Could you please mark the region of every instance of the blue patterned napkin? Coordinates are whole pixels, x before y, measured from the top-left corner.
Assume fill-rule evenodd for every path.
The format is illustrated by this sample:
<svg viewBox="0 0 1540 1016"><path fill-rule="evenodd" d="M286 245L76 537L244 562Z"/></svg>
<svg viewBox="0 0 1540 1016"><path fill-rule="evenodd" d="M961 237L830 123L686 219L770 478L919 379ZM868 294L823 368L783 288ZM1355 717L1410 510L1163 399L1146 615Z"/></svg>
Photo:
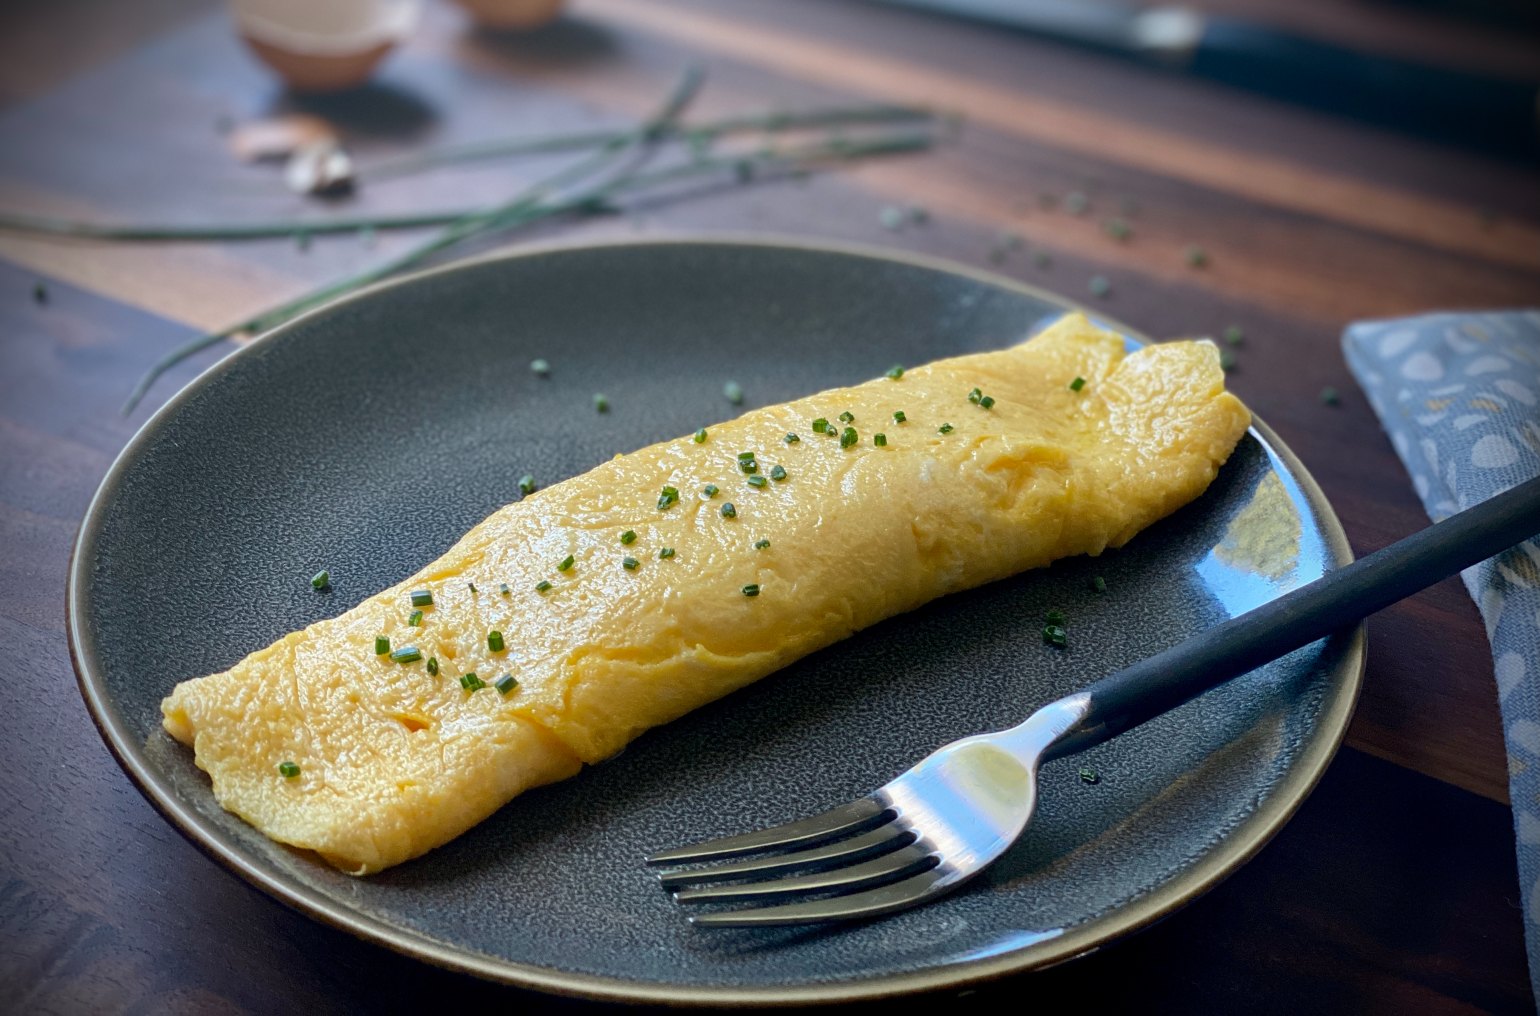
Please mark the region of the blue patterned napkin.
<svg viewBox="0 0 1540 1016"><path fill-rule="evenodd" d="M1440 520L1540 473L1540 310L1479 313L1448 313L1354 324L1342 338L1347 361L1384 426L1431 518ZM1540 551L1533 540L1465 571L1462 577L1481 612L1494 653L1496 679L1507 749L1532 990L1540 1001Z"/></svg>

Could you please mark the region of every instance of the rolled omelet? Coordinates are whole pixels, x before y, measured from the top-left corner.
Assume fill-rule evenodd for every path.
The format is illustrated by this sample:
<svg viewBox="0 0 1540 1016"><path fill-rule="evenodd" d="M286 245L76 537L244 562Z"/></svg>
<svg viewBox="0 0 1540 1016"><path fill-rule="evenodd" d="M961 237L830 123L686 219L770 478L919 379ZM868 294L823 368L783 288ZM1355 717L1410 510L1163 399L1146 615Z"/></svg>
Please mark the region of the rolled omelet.
<svg viewBox="0 0 1540 1016"><path fill-rule="evenodd" d="M220 803L274 839L312 851L354 875L376 872L445 843L529 788L565 778L617 752L633 738L865 627L939 597L1074 555L1114 548L1203 492L1249 425L1249 412L1225 389L1216 349L1206 342L1174 342L1125 355L1122 339L1073 314L1021 346L947 360L776 406L627 454L500 509L426 568L341 615L286 636L224 672L178 684L162 705L166 730L192 748Z"/></svg>

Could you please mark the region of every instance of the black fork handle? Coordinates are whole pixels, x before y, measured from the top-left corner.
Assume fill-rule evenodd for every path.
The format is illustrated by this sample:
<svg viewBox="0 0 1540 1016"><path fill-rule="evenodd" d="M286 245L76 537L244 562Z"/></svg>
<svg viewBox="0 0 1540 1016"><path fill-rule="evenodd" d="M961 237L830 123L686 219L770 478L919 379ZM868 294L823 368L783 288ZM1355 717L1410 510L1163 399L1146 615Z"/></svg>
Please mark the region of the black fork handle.
<svg viewBox="0 0 1540 1016"><path fill-rule="evenodd" d="M1091 746L1164 713L1210 689L1354 623L1437 582L1540 533L1540 477L1525 482L1123 670L1099 680L1083 691L1089 698L1088 710L1075 732L1066 738L1061 754Z"/></svg>

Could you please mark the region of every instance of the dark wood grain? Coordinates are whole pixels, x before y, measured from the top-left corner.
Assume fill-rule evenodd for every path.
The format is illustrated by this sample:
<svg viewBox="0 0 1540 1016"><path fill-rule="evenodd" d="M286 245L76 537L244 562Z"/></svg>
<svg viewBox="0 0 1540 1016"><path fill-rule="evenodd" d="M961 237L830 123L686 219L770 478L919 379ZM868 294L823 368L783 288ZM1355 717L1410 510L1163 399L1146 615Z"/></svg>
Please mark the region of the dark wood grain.
<svg viewBox="0 0 1540 1016"><path fill-rule="evenodd" d="M1342 327L1358 318L1464 306L1533 305L1540 296L1540 174L1199 83L904 11L830 0L579 0L572 18L530 38L471 32L448 4L431 4L421 31L364 94L322 103L285 96L243 52L212 2L159 0L134 17L92 0L9 6L0 18L0 206L132 220L256 219L331 213L283 192L271 170L236 165L215 123L303 107L335 119L362 160L429 144L628 120L644 112L686 61L705 59L710 79L698 113L868 98L960 106L969 122L941 151L815 179L652 204L621 217L543 227L534 237L761 229L888 244L983 265L1083 300L1091 274L1112 280L1106 311L1161 338L1245 328L1231 385L1309 464L1363 553L1427 524L1409 482L1337 351ZM67 548L91 491L135 425L115 412L137 372L196 328L217 326L401 250L410 237L319 239L305 252L290 242L125 248L1 237L0 398L0 642L10 649L12 706L0 716L10 757L0 789L0 984L16 987L23 1011L327 1011L536 1004L534 997L425 968L308 922L220 873L154 815L112 763L78 701L61 632ZM1370 626L1370 669L1346 750L1297 819L1239 875L1179 915L1119 946L1057 970L980 989L975 1000L1004 1006L1052 992L1114 1007L1191 1012L1500 1012L1529 1010L1503 748L1487 644L1471 599L1451 580L1383 613ZM1376 4L1214 0L1208 5L1336 40L1447 63L1532 73L1540 58L1524 34ZM546 167L534 161L462 169L371 187L336 208L390 210L493 201ZM923 203L932 224L892 234L877 221L887 202ZM1046 270L1022 253L991 259L1003 230L1054 256ZM1092 200L1084 218L1039 203L1078 189ZM1120 244L1100 228L1107 215L1128 214L1135 234ZM164 398L218 352L183 366L151 399ZM1203 244L1213 263L1194 271L1181 258L1186 244ZM1323 408L1316 395L1327 384L1342 392L1341 406ZM48 304L31 301L36 278L48 280Z"/></svg>

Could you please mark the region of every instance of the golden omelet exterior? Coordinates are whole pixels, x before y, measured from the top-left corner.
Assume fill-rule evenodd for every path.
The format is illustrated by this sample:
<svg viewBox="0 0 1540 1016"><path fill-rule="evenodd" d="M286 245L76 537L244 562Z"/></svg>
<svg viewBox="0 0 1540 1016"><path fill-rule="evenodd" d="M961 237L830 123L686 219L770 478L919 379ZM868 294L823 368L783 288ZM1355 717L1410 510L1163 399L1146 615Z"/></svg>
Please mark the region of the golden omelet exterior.
<svg viewBox="0 0 1540 1016"><path fill-rule="evenodd" d="M567 777L619 750L633 738L869 625L939 597L1070 556L1114 548L1204 491L1249 424L1249 412L1224 387L1216 349L1208 343L1180 341L1125 355L1121 339L1072 314L1033 340L1006 350L940 361L902 374L758 410L709 429L704 442L688 436L635 451L497 511L420 572L341 615L287 636L222 673L181 683L163 703L166 730L192 747L221 804L280 842L313 849L347 872L372 873L447 842L525 789ZM378 635L424 658L404 664L375 652ZM419 625L410 625L412 591L433 593ZM459 678L470 671L488 686L468 692ZM753 452L757 473L745 472L739 453ZM504 693L493 684L505 674L518 682ZM298 764L298 776L279 775L283 760Z"/></svg>

